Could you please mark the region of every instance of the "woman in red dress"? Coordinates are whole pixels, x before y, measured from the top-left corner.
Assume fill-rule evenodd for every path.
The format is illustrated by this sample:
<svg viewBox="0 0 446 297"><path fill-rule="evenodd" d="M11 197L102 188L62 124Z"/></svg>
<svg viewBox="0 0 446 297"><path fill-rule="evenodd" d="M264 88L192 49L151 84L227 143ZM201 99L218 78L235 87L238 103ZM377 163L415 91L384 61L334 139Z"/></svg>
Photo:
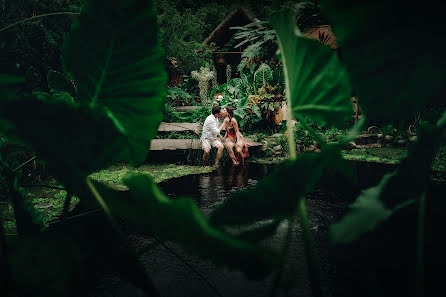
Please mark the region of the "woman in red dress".
<svg viewBox="0 0 446 297"><path fill-rule="evenodd" d="M230 107L226 107L227 113L227 117L225 118L223 123L226 131L224 138L224 144L231 158L234 166L240 164L244 165L244 159L248 157L249 155L246 141L245 140L239 130L239 127L237 121L234 117L234 108ZM236 156L235 155L233 149L235 146Z"/></svg>

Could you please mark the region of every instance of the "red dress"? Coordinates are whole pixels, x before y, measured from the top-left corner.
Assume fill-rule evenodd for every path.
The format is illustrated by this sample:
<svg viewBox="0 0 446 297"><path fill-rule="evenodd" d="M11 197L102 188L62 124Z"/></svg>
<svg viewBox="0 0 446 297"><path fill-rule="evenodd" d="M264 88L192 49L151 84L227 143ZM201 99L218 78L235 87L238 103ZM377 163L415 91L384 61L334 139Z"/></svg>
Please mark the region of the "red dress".
<svg viewBox="0 0 446 297"><path fill-rule="evenodd" d="M237 141L237 136L234 127L230 127L227 132L227 136L232 142L236 143ZM246 142L244 141L243 140L243 144L242 153L244 158L245 158L249 157L248 146ZM237 161L240 161L240 156L237 156Z"/></svg>

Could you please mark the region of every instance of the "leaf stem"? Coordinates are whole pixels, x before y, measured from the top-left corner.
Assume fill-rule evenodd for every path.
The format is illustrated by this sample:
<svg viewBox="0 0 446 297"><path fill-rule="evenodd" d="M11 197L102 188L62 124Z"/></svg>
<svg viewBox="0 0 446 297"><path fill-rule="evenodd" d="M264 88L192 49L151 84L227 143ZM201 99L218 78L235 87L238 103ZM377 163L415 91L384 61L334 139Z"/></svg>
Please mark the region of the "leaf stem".
<svg viewBox="0 0 446 297"><path fill-rule="evenodd" d="M6 26L0 29L0 32L4 31L8 29L21 23L22 23L35 19L49 16L60 15L78 15L81 13L71 12L53 12L55 13L50 13L33 16L29 18L25 19L19 21Z"/></svg>
<svg viewBox="0 0 446 297"><path fill-rule="evenodd" d="M12 173L16 172L17 171L29 163L36 159L36 156L35 156L31 158L20 165L14 169L13 168ZM6 180L6 177L3 177L0 181L0 182L4 182L2 181Z"/></svg>
<svg viewBox="0 0 446 297"><path fill-rule="evenodd" d="M223 296L215 286L207 279L196 269L190 264L180 255L170 248L163 242L161 242L161 245L176 257L186 266L192 270L201 280L205 282L208 286L217 296L222 297L224 297Z"/></svg>
<svg viewBox="0 0 446 297"><path fill-rule="evenodd" d="M68 213L71 201L73 196L71 192L67 192L63 207L61 218L65 218Z"/></svg>
<svg viewBox="0 0 446 297"><path fill-rule="evenodd" d="M285 237L283 241L283 245L281 253L281 257L278 270L277 270L275 275L273 279L273 282L270 294L271 297L276 296L276 293L283 275L284 270L284 266L287 258L290 244L291 240L292 232L294 225L296 221L296 216L294 215L292 216L287 221L288 225L287 228L287 232Z"/></svg>
<svg viewBox="0 0 446 297"><path fill-rule="evenodd" d="M299 199L298 206L298 213L303 232L304 240L305 251L307 260L310 280L310 284L313 294L313 296L318 297L322 296L321 287L321 269L319 259L316 251L312 234L310 228L309 220L308 220L305 202L304 198Z"/></svg>
<svg viewBox="0 0 446 297"><path fill-rule="evenodd" d="M423 291L424 275L424 259L423 255L424 251L424 238L425 216L425 192L420 197L418 201L418 213L417 236L417 250L416 273L416 295L414 296L420 297L424 295Z"/></svg>
<svg viewBox="0 0 446 297"><path fill-rule="evenodd" d="M129 252L129 256L133 258L136 262L136 266L135 269L142 273L146 282L144 288L149 294L151 296L159 297L160 295L153 282L146 274L142 265L138 259L137 255L133 251L129 246L127 242L126 237L119 226L119 225L113 216L110 209L96 188L91 181L90 177L86 177L86 182L90 190L104 211L112 225L113 229L117 232L118 238L123 244L125 249Z"/></svg>
<svg viewBox="0 0 446 297"><path fill-rule="evenodd" d="M87 177L86 180L87 185L92 193L94 197L95 197L99 204L101 206L112 225L112 226L115 230L121 239L125 239L125 237L120 228L118 224L112 214L110 209L96 188L91 181L89 177Z"/></svg>

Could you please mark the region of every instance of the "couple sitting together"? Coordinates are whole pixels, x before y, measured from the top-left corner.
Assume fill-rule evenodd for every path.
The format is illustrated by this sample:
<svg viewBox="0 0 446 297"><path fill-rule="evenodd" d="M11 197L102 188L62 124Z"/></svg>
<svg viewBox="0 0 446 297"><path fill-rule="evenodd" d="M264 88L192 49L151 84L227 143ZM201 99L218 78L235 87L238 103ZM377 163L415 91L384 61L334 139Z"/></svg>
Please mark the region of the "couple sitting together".
<svg viewBox="0 0 446 297"><path fill-rule="evenodd" d="M222 155L225 146L232 161L233 165L244 164L244 159L249 156L247 148L247 144L244 139L239 130L238 124L234 116L234 108L228 107L221 108L220 106L214 106L212 109L212 113L206 119L203 126L202 134L200 140L204 151L203 156L203 165L207 164L211 147L217 147L217 153L214 165L219 166L219 161ZM225 129L225 134L223 138L221 135L221 131ZM219 125L219 118L223 119L222 125ZM234 153L234 147L237 156Z"/></svg>

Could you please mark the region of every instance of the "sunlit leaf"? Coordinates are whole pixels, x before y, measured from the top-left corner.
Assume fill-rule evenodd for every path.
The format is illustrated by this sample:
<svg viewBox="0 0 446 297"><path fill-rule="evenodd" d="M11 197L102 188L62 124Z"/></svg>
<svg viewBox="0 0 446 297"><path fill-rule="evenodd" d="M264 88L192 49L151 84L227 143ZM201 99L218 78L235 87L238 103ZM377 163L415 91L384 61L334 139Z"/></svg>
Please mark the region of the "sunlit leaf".
<svg viewBox="0 0 446 297"><path fill-rule="evenodd" d="M272 24L277 33L277 37L286 79L286 91L290 97L293 110L293 113L310 117L314 121L321 123L341 123L352 114L352 109L350 100L352 93L348 76L344 66L340 62L335 52L327 46L317 41L302 37L295 24L296 20L293 12L289 10L283 10L272 17Z"/></svg>
<svg viewBox="0 0 446 297"><path fill-rule="evenodd" d="M378 186L364 190L354 203L350 205L350 210L343 218L341 221L335 224L330 227L330 240L334 243L350 242L358 238L363 234L375 228L380 223L386 219L392 214L392 210L387 208L380 199L380 195L383 188L387 183L391 175L385 175Z"/></svg>
<svg viewBox="0 0 446 297"><path fill-rule="evenodd" d="M175 242L190 252L212 260L218 264L242 270L251 278L263 278L269 273L275 262L275 256L271 251L258 247L229 235L210 226L207 219L201 212L193 200L189 198L180 198L171 200L163 194L149 176L141 174L130 174L122 180L130 190L130 197L124 193L114 193L110 195L103 191L103 197L115 215L122 217L141 232L153 234L160 239Z"/></svg>
<svg viewBox="0 0 446 297"><path fill-rule="evenodd" d="M104 1L96 0L91 0L84 7L78 21L73 24L71 31L63 46L63 61L64 71L72 76L78 88L78 98L81 102L105 107L107 114L126 137L126 142L119 147L121 154L125 153L125 159L134 165L139 164L145 160L150 144L150 140L157 134L157 130L162 118L163 104L167 97L167 78L164 66L164 54L157 37L158 28L156 15L151 1L142 0L126 1L113 0L104 5Z"/></svg>
<svg viewBox="0 0 446 297"><path fill-rule="evenodd" d="M442 100L444 95L446 76L446 61L443 56L446 51L446 43L440 42L438 34L444 27L437 21L443 18L443 9L436 2L429 6L429 13L421 12L419 5L409 5L402 1L351 1L347 0L339 1L321 0L324 14L332 25L336 36L340 41L342 58L346 65L364 114L368 116L369 120L407 118L412 114L420 111L429 101L437 99Z"/></svg>

